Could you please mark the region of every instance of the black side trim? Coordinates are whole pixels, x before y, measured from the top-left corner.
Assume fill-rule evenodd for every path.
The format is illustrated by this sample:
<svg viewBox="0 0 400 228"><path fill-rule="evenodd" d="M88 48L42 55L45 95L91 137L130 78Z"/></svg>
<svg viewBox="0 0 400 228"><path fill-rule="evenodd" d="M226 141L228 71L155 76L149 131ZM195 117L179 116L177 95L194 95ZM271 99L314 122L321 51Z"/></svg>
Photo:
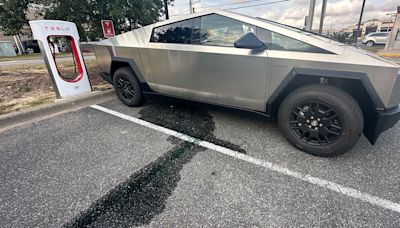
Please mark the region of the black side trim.
<svg viewBox="0 0 400 228"><path fill-rule="evenodd" d="M277 88L268 100L266 113L271 116L275 117L280 104L286 95L295 89L308 83L320 83L320 77L326 77L328 80L328 84L333 83L332 85L342 88L353 96L359 104L364 116L364 134L373 145L381 133L394 125L398 119L390 117L390 122L387 117L382 117L382 113L377 112L377 108L385 108L384 104L378 95L375 89L365 73L361 72L353 72L333 70L312 69L306 68L293 68ZM344 84L334 84L341 81L337 79L345 79Z"/></svg>
<svg viewBox="0 0 400 228"><path fill-rule="evenodd" d="M383 108L385 107L383 103L369 79L365 73L361 72L354 72L333 70L329 70L306 68L296 68L298 67L292 69L282 82L280 84L268 100L267 104L273 104L276 99L281 95L284 90L290 83L292 81L297 77L302 75L320 77L325 77L347 79L353 79L360 80L368 93L376 108ZM267 112L271 110L267 110Z"/></svg>
<svg viewBox="0 0 400 228"><path fill-rule="evenodd" d="M369 120L368 120L366 124L370 127L367 127L364 131L364 135L370 140L371 144L375 144L377 140L381 133L393 127L400 119L400 106L397 106L397 107L389 109L384 112L377 112L375 113L376 117L375 119Z"/></svg>
<svg viewBox="0 0 400 228"><path fill-rule="evenodd" d="M144 78L142 73L135 62L131 59L130 58L112 57L111 71L110 73L111 77L117 68L114 66L118 64L115 63L125 63L129 65L136 75L138 79L141 83L146 83L145 79Z"/></svg>
<svg viewBox="0 0 400 228"><path fill-rule="evenodd" d="M112 60L110 74L110 80L112 85L112 76L117 69L122 66L130 66L133 72L136 76L139 81L142 91L145 92L151 91L151 90L144 78L142 73L137 65L133 60L129 58L113 57L112 56ZM107 81L109 80L104 79Z"/></svg>

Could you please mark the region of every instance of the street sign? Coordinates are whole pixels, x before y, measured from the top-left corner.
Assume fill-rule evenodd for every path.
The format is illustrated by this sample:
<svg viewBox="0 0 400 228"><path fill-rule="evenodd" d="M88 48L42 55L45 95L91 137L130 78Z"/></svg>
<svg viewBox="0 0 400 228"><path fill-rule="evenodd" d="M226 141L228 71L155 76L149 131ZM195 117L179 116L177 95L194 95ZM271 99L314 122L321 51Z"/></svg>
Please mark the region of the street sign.
<svg viewBox="0 0 400 228"><path fill-rule="evenodd" d="M115 32L113 24L113 21L109 20L101 20L102 27L103 31L104 37L107 38L115 36Z"/></svg>

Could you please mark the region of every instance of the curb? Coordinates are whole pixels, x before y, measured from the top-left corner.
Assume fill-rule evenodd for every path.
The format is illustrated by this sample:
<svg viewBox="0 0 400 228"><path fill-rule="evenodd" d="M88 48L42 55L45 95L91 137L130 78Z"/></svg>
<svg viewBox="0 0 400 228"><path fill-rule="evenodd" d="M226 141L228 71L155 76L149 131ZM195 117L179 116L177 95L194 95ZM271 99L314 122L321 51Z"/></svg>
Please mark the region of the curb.
<svg viewBox="0 0 400 228"><path fill-rule="evenodd" d="M44 105L23 110L6 114L0 116L0 129L3 128L29 121L42 118L49 115L69 110L75 110L87 107L94 104L108 101L116 97L114 90L115 89L111 89L106 91L95 91L88 94L82 95L78 97L71 98L67 98L63 100L49 104Z"/></svg>

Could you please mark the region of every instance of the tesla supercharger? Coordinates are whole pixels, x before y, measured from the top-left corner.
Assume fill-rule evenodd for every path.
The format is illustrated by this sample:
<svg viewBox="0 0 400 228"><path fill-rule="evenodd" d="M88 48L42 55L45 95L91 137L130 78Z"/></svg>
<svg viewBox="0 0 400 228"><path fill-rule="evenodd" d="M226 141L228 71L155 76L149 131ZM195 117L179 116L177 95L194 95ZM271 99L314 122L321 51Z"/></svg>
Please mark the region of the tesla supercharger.
<svg viewBox="0 0 400 228"><path fill-rule="evenodd" d="M91 87L88 75L80 48L79 41L79 36L77 28L75 24L71 22L55 20L35 20L29 22L33 36L38 42L51 78L58 98L65 98L80 95L91 92ZM62 41L67 45L68 49L71 53L71 57L73 61L74 71L72 74L68 74L68 76L61 71L58 66L57 63L56 53L58 52L58 48Z"/></svg>

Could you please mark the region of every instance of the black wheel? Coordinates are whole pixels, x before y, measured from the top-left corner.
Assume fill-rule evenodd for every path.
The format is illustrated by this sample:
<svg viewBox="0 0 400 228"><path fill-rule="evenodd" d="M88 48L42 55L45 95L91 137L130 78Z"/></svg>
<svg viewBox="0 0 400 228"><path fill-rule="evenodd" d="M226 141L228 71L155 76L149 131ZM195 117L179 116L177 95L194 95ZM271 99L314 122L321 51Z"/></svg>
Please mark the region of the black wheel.
<svg viewBox="0 0 400 228"><path fill-rule="evenodd" d="M141 89L139 85L139 83L131 69L128 67L123 67L116 70L116 71L113 76L113 82L114 88L118 97L124 104L128 106L133 107L140 105L142 101L142 94Z"/></svg>
<svg viewBox="0 0 400 228"><path fill-rule="evenodd" d="M374 46L374 41L370 40L371 41L367 41L366 44L367 47L371 47Z"/></svg>
<svg viewBox="0 0 400 228"><path fill-rule="evenodd" d="M358 141L362 133L364 121L362 113L358 104L348 93L338 88L328 85L315 84L302 87L289 94L283 101L280 106L278 114L278 121L280 129L286 138L294 145L300 149L308 153L320 156L334 156L344 153L352 148Z"/></svg>

